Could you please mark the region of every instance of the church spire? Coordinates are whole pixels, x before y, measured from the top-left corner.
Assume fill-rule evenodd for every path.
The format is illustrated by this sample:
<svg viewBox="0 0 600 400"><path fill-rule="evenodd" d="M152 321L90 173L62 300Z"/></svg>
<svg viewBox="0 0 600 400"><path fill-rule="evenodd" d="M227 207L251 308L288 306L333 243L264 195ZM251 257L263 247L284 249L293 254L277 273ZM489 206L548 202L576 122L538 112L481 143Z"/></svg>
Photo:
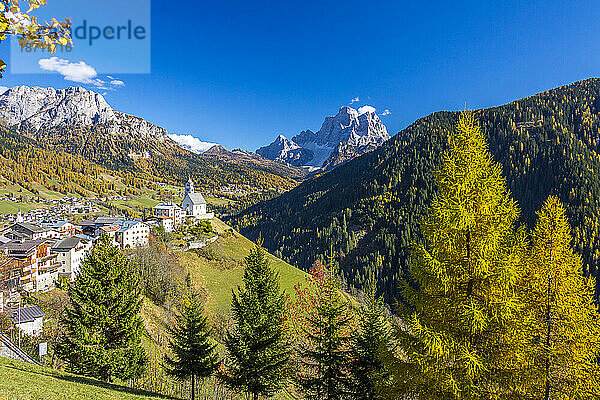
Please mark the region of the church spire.
<svg viewBox="0 0 600 400"><path fill-rule="evenodd" d="M185 186L185 195L192 193L195 193L194 184L191 178L190 176Z"/></svg>

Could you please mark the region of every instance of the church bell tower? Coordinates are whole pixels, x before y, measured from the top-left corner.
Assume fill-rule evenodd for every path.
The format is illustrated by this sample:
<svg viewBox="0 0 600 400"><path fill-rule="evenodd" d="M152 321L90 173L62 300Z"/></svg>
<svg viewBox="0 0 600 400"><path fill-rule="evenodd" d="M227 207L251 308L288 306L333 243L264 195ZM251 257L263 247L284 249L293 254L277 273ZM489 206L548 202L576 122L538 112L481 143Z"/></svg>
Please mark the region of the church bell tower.
<svg viewBox="0 0 600 400"><path fill-rule="evenodd" d="M187 182L185 186L185 195L192 193L195 193L194 184L190 177Z"/></svg>

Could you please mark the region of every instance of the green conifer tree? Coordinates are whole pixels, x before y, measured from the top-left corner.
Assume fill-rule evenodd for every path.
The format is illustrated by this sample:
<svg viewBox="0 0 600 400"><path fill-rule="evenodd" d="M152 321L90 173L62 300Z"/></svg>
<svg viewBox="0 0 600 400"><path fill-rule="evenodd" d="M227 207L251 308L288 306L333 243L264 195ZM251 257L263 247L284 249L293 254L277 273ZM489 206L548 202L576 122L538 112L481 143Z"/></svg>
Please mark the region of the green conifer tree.
<svg viewBox="0 0 600 400"><path fill-rule="evenodd" d="M75 373L92 376L105 381L112 381L115 377L124 380L140 377L144 373L147 362L147 356L140 342L145 329L140 315L141 297L138 282L124 255L119 248L113 245L108 236L103 235L83 262L80 273L74 282L68 284L67 291L69 298L69 303L61 322L65 330L65 334L57 347L58 356L65 361L69 369Z"/></svg>
<svg viewBox="0 0 600 400"><path fill-rule="evenodd" d="M509 398L512 384L509 380L517 374L521 361L519 350L523 320L519 318L522 306L516 293L516 281L522 273L525 242L524 231L513 228L520 212L506 189L499 164L492 160L483 136L471 112L463 112L455 130L450 136L450 151L445 155L443 167L436 177L439 191L422 226L426 245L415 245L410 269L410 280L402 284L405 306L400 308L400 316L407 326L400 330L399 339L409 361L400 370L406 376L394 379L398 382L408 381L407 388L415 398L430 399L482 399Z"/></svg>
<svg viewBox="0 0 600 400"><path fill-rule="evenodd" d="M245 259L244 287L233 293L231 308L235 326L225 335L225 345L227 356L224 361L220 377L228 387L249 393L257 400L260 396L272 396L284 387L289 373L290 344L285 325L285 297L279 286L278 275L271 266L263 248L258 243Z"/></svg>
<svg viewBox="0 0 600 400"><path fill-rule="evenodd" d="M592 277L584 277L581 257L572 251L570 230L563 206L556 197L550 196L538 214L538 220L533 232L527 281L523 293L525 301L535 318L531 326L531 343L529 356L531 372L527 398L544 400L555 399L600 399L600 384L597 361L600 354L600 319L593 299L595 282Z"/></svg>
<svg viewBox="0 0 600 400"><path fill-rule="evenodd" d="M195 399L195 380L206 378L214 373L218 365L218 356L215 351L216 345L211 343L210 337L212 330L209 325L207 318L203 313L203 307L196 290L192 287L189 274L186 278L186 295L182 302L179 312L176 316L176 325L168 330L172 337L169 344L173 357L165 356L165 369L168 374L182 380L191 379L191 400Z"/></svg>
<svg viewBox="0 0 600 400"><path fill-rule="evenodd" d="M351 366L351 348L352 342L351 323L353 319L349 302L342 293L340 280L337 276L335 266L331 265L331 271L320 264L316 264L312 269L313 283L310 308L303 328L305 339L300 348L300 369L297 375L298 384L306 399L336 400L348 397L352 393Z"/></svg>
<svg viewBox="0 0 600 400"><path fill-rule="evenodd" d="M370 290L358 311L359 329L354 331L351 355L352 359L351 370L353 381L351 399L362 400L372 400L385 399L387 391L385 387L389 384L390 374L385 364L385 356L391 349L391 341L389 324L386 319L383 299L375 297L375 286L371 281Z"/></svg>

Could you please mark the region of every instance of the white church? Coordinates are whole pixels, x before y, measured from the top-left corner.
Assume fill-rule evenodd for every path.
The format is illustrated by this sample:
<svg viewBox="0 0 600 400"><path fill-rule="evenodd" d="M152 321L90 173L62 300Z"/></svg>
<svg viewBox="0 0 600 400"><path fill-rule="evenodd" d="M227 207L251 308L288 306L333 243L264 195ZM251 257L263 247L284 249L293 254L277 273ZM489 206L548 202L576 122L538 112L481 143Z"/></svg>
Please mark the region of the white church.
<svg viewBox="0 0 600 400"><path fill-rule="evenodd" d="M214 213L209 213L207 208L207 204L201 193L196 193L194 187L193 181L189 178L186 184L184 197L181 206L185 214L189 217L193 217L197 219L211 219L214 217Z"/></svg>

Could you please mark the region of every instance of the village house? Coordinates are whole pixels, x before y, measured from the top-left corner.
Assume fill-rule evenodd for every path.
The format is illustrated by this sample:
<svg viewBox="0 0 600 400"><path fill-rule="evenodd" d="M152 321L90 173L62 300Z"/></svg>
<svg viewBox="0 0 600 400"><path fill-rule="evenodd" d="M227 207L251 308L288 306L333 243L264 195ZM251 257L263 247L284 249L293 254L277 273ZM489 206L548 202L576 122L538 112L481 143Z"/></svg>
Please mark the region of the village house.
<svg viewBox="0 0 600 400"><path fill-rule="evenodd" d="M143 246L148 244L150 230L148 225L140 221L124 221L119 224L120 228L116 231L115 238L116 243L123 249L129 248L133 248L137 246Z"/></svg>
<svg viewBox="0 0 600 400"><path fill-rule="evenodd" d="M56 260L59 265L59 276L73 281L79 273L82 261L91 249L93 244L91 240L87 240L77 236L70 236L54 243L50 250L58 256Z"/></svg>
<svg viewBox="0 0 600 400"><path fill-rule="evenodd" d="M86 220L79 222L78 226L83 234L93 238L97 237L96 236L96 226L94 221L90 220Z"/></svg>
<svg viewBox="0 0 600 400"><path fill-rule="evenodd" d="M20 271L16 264L17 260L13 258L8 257L2 252L0 252L0 291L11 293L16 292L19 287L21 278ZM0 304L0 308L3 308L3 304Z"/></svg>
<svg viewBox="0 0 600 400"><path fill-rule="evenodd" d="M113 244L118 245L120 245L119 244L116 239L116 235L118 230L120 229L120 225L114 225L102 226L97 228L96 231L96 238L99 238L101 236L106 235L110 237Z"/></svg>
<svg viewBox="0 0 600 400"><path fill-rule="evenodd" d="M36 306L28 306L16 309L8 312L10 318L17 328L21 330L27 335L36 337L42 332L43 326L43 320L46 315L44 312L39 306L35 305Z"/></svg>
<svg viewBox="0 0 600 400"><path fill-rule="evenodd" d="M0 245L0 252L13 261L6 266L6 279L14 281L16 276L19 276L18 286L27 291L43 291L53 288L58 278L58 265L56 262L56 255L51 253L51 247L49 239L38 239L36 240L14 241ZM2 280L5 281L4 275Z"/></svg>
<svg viewBox="0 0 600 400"><path fill-rule="evenodd" d="M2 234L12 240L37 240L42 239L57 238L60 236L58 232L48 227L39 224L28 222L17 222L8 228L8 229Z"/></svg>
<svg viewBox="0 0 600 400"><path fill-rule="evenodd" d="M64 238L70 236L76 235L76 226L70 222L66 220L58 220L56 221L45 221L41 222L41 225L51 229L59 233L59 237Z"/></svg>
<svg viewBox="0 0 600 400"><path fill-rule="evenodd" d="M121 221L123 221L123 218L117 217L113 217L99 216L94 220L94 224L97 230L98 229L104 227L116 225L117 224Z"/></svg>
<svg viewBox="0 0 600 400"><path fill-rule="evenodd" d="M92 221L82 221L80 224L83 234L94 239L94 241L101 236L106 234L111 238L114 244L124 248L132 248L139 245L148 245L150 228L148 224L138 220L128 220L117 217L99 217Z"/></svg>
<svg viewBox="0 0 600 400"><path fill-rule="evenodd" d="M161 222L165 228L165 231L171 231L182 224L184 212L178 205L171 202L167 203L161 203L153 207L153 215L160 221L166 219L160 217L165 217L171 220L173 227L171 230L167 230L164 224Z"/></svg>
<svg viewBox="0 0 600 400"><path fill-rule="evenodd" d="M156 220L154 224L162 226L165 232L172 232L175 230L175 226L173 222L173 219L165 216L156 216L155 218Z"/></svg>

